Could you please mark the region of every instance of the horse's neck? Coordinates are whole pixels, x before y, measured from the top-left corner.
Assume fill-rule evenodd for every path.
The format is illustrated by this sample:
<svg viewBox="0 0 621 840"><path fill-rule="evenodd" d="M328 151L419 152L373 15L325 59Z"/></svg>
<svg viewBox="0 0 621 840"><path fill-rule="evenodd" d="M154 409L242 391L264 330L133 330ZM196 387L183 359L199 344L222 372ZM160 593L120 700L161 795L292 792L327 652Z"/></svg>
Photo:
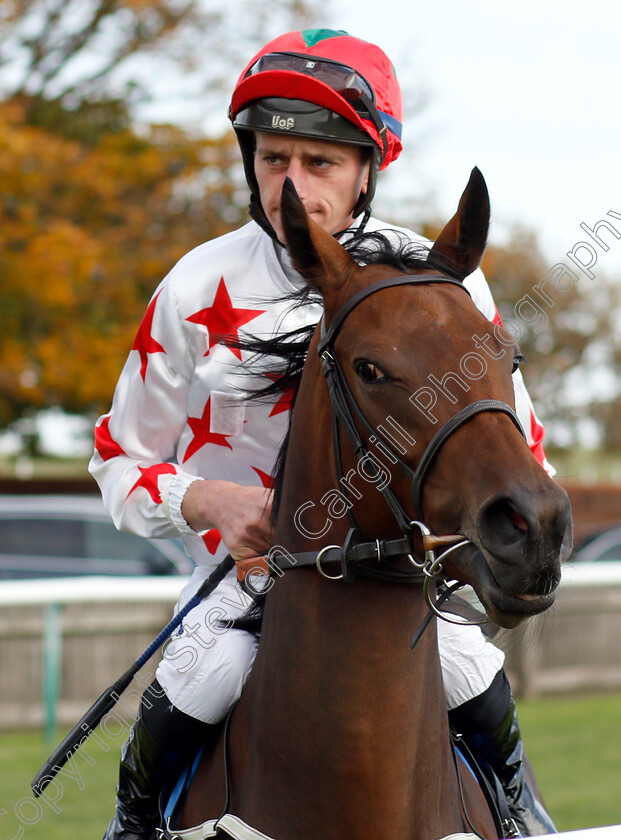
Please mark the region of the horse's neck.
<svg viewBox="0 0 621 840"><path fill-rule="evenodd" d="M280 823L287 825L287 836L299 838L386 836L387 826L393 827L391 836L412 837L439 836L444 817L428 813L423 802L431 789L438 800L437 781L443 778L447 813L456 808L457 790L451 779L446 708L433 623L413 652L408 641L426 613L421 587L359 579L350 584L325 580L313 569L292 569L275 581L267 598L260 649L238 711L237 726L250 728L249 750L237 763L240 801L249 817L256 816L265 832L277 837ZM315 420L305 428L293 428L276 542L292 552L315 548L342 539L348 527L346 518L318 545L304 537L295 525L295 512L304 501L319 500L335 483L327 474L326 406L317 392L302 414ZM262 813L261 802L283 789L295 792L294 802L281 802L273 815ZM431 819L428 836L419 829Z"/></svg>
<svg viewBox="0 0 621 840"><path fill-rule="evenodd" d="M426 706L430 719L446 717L434 622L430 626L413 652L408 643L426 613L420 586L386 583L359 578L350 584L322 579L314 569L288 571L281 580L277 580L267 600L263 624L261 651L256 665L270 671L279 671L281 675L270 674L270 686L275 679L282 684L277 696L299 699L304 716L373 719L379 727L396 725L411 718L417 706ZM350 737L345 726L344 738Z"/></svg>
<svg viewBox="0 0 621 840"><path fill-rule="evenodd" d="M244 788L258 809L256 818L275 822L257 822L269 836L303 838L382 837L390 825L394 837L438 837L455 829L459 801L451 770L444 696L433 623L414 652L408 643L422 616L418 587L358 580L351 584L324 581L311 570L293 570L277 581L267 601L260 650L243 697L242 721L250 727L250 754L239 761L240 792L241 801L247 801ZM275 816L261 814L259 803L283 788L295 792L293 804L279 803ZM279 833L282 819L288 824L288 834ZM434 808L424 805L433 789ZM429 826L428 834L418 833L423 825Z"/></svg>
<svg viewBox="0 0 621 840"><path fill-rule="evenodd" d="M350 753L369 751L364 739L353 738L354 732L374 731L374 743L390 743L404 739L416 750L411 738L419 713L437 730L446 731L446 712L435 630L432 624L413 653L409 647L411 637L427 613L421 586L387 583L358 577L352 584L326 580L314 569L292 569L275 581L266 603L261 650L252 677L265 670L265 691L272 691L279 684L278 699L285 699L307 721L308 737L321 720L331 719L335 739L341 739ZM336 517L320 500L339 489L334 473L327 390L316 359L311 350L296 403L275 542L289 551L318 550L327 543L342 544L351 523L346 516ZM396 525L375 486L366 487L375 516L385 509L386 529ZM296 513L310 501L314 507L305 509L303 520L310 530L319 533L331 517L333 525L321 539L305 537ZM341 440L343 450L350 445Z"/></svg>

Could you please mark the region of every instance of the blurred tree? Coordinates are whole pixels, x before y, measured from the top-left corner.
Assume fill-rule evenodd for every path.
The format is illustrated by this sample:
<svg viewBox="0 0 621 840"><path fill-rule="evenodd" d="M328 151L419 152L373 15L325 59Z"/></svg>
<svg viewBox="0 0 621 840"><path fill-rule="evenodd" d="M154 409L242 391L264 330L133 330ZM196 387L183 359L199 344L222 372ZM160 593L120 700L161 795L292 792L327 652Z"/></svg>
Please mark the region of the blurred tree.
<svg viewBox="0 0 621 840"><path fill-rule="evenodd" d="M262 27L267 21L247 14L250 3L238 0L223 13L212 10L209 3L192 0L3 0L0 6L0 337L0 425L6 425L29 409L58 405L73 412L98 412L108 407L116 380L154 287L183 253L204 240L217 236L244 220L247 197L232 133L208 133L197 125L216 101L225 121L224 100L205 96L206 89L215 90L234 57L237 61L232 77L244 61L235 54L245 46L244 57L291 20L304 21L312 0L280 0L270 20L271 32ZM135 119L142 104L158 100L158 82L169 77L181 101L186 78L199 103L186 125L152 124ZM236 16L241 16L239 31L234 28Z"/></svg>
<svg viewBox="0 0 621 840"><path fill-rule="evenodd" d="M157 283L183 253L206 238L221 234L244 213L233 201L236 152L230 136L217 140L193 139L176 127L160 126L138 133L130 127L101 134L97 143L85 143L27 123L21 105L13 102L0 105L0 305L3 338L0 344L0 420L5 423L20 415L26 407L60 406L73 411L99 410L110 398L115 381L149 297Z"/></svg>
<svg viewBox="0 0 621 840"><path fill-rule="evenodd" d="M578 273L571 262L549 265L541 253L535 232L516 225L505 243L488 245L481 266L486 276L503 322L515 337L525 360L521 367L530 394L538 414L546 426L548 443L562 448L579 445L586 423L590 423L590 432L595 431L604 446L621 450L621 355L621 283L598 272L595 282ZM425 227L424 234L433 240L442 226L430 224Z"/></svg>
<svg viewBox="0 0 621 840"><path fill-rule="evenodd" d="M90 123L108 128L115 122L114 103L120 108L115 118L123 120L129 105L134 117L141 107L153 102L161 109L174 103L176 123L181 116L195 122L213 115L215 93L226 91L255 48L284 30L309 26L322 0L276 0L268 5L249 0L235 0L227 4L212 0L2 0L0 7L0 92L6 97L21 96L27 100L29 121L61 126L67 113L72 113L71 130Z"/></svg>
<svg viewBox="0 0 621 840"><path fill-rule="evenodd" d="M505 246L490 245L484 256L482 265L504 322L517 339L525 359L522 370L537 411L548 427L549 438L558 445L571 446L579 443L585 422L590 422L603 442L610 439L613 419L598 407L621 390L621 379L618 374L621 357L621 339L617 324L621 305L621 284L599 272L594 282L580 274L569 260L551 267L543 258L534 232L516 226Z"/></svg>

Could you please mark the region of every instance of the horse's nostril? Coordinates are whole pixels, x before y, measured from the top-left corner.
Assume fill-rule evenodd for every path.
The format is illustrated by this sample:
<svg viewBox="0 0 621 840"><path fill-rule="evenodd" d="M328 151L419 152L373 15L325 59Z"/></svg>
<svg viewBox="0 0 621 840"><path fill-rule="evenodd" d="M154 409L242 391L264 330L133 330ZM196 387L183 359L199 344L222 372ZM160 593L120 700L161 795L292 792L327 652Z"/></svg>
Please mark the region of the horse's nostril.
<svg viewBox="0 0 621 840"><path fill-rule="evenodd" d="M559 524L565 529L565 517L557 517L558 507L543 504L518 488L509 493L500 493L487 499L479 509L477 520L479 545L484 551L487 564L496 582L503 591L525 601L533 600L553 594L560 579L559 549L563 532L559 530Z"/></svg>
<svg viewBox="0 0 621 840"><path fill-rule="evenodd" d="M506 513L509 519L516 528L523 531L528 531L528 524L525 518L520 514L507 502L506 505L507 509Z"/></svg>
<svg viewBox="0 0 621 840"><path fill-rule="evenodd" d="M481 511L479 524L483 534L489 539L506 543L520 542L527 537L529 530L529 523L524 513L519 511L517 505L504 496L489 502Z"/></svg>

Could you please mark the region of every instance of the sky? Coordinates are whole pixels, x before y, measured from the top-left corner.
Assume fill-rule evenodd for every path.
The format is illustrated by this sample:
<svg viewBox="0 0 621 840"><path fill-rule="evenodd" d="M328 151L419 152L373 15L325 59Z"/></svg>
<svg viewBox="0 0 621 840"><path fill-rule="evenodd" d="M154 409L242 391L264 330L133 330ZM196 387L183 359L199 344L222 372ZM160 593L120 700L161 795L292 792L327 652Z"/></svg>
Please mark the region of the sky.
<svg viewBox="0 0 621 840"><path fill-rule="evenodd" d="M429 100L417 132L415 154L397 161L382 188L394 196L413 189L428 196L442 218L451 216L473 165L479 166L486 179L492 203L491 239L501 241L514 222L537 231L544 256L552 262L564 261L566 252L584 238L581 221L592 227L611 210L621 213L621 4L616 0L591 0L587 3L573 0L522 0L506 4L500 0L452 0L422 3L413 0L339 0L331 8L329 25L380 45L391 58L404 88L420 86ZM606 270L621 272L621 241L601 258Z"/></svg>

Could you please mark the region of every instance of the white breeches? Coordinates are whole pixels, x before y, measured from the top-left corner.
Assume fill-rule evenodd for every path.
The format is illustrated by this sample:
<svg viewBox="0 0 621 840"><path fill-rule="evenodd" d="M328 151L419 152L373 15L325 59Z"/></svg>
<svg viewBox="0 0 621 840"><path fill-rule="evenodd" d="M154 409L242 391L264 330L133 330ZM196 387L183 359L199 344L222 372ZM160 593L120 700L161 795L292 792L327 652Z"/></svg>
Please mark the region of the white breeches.
<svg viewBox="0 0 621 840"><path fill-rule="evenodd" d="M488 688L495 676L504 665L504 653L488 641L478 626L468 625L457 625L438 619L437 623L438 645L446 698L448 710L453 709L479 695Z"/></svg>
<svg viewBox="0 0 621 840"><path fill-rule="evenodd" d="M171 703L183 712L206 723L215 723L223 719L240 696L256 656L258 641L255 636L245 631L222 627L218 623L241 616L251 601L236 584L235 572L231 572L212 594L195 607L183 621L183 631L175 633L166 645L156 676ZM439 620L437 624L440 658L448 709L452 709L480 694L487 689L504 662L504 654L486 639L478 627L455 625ZM182 594L178 609L197 591L194 578Z"/></svg>

